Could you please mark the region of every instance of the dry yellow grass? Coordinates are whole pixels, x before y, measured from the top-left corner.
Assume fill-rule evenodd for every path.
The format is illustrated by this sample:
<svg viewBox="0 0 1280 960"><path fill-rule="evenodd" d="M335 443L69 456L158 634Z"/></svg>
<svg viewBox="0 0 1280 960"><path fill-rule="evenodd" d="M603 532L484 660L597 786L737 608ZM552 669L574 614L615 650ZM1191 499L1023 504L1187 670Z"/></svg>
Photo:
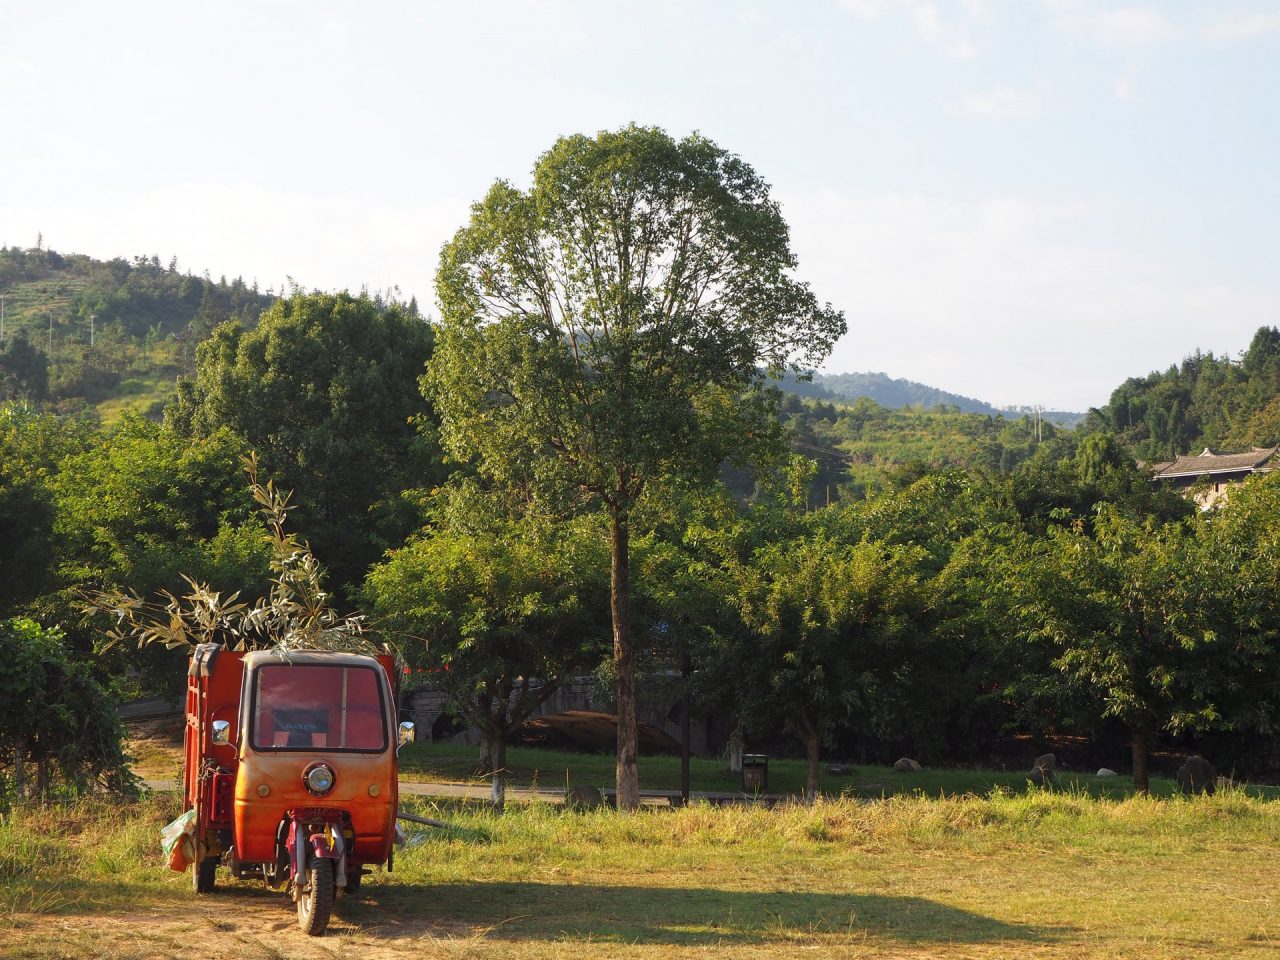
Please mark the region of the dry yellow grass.
<svg viewBox="0 0 1280 960"><path fill-rule="evenodd" d="M943 800L905 797L870 803L850 801L776 810L695 808L620 816L612 812L568 813L537 803L498 816L462 806L439 810L456 828L418 833L393 874L370 877L363 898L342 903L329 937L312 941L296 933L287 896L228 881L210 898L191 895L188 879L161 866L154 833L173 808L155 800L120 812L94 807L13 818L0 828L0 952L1 957L148 957L499 957L503 958L846 957L1262 958L1280 955L1280 865L1280 805L1235 794L1190 801L1137 799L1115 802L1072 795L995 796Z"/></svg>

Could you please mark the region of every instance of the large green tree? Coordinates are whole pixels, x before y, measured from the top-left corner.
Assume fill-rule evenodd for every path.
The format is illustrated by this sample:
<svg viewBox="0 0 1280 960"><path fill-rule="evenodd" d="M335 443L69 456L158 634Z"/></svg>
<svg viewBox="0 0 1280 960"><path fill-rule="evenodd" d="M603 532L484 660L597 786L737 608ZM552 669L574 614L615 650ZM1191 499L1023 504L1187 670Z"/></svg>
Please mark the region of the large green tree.
<svg viewBox="0 0 1280 960"><path fill-rule="evenodd" d="M795 280L787 227L763 180L742 160L696 134L678 142L659 129L634 127L561 139L537 161L528 191L501 180L472 209L471 219L443 250L436 282L441 310L440 341L429 368L427 390L441 413L443 442L456 456L473 460L487 479L605 511L610 527L612 621L618 716L617 790L621 809L638 806L637 730L630 600L629 541L633 509L655 481L707 483L726 459L741 458L777 435L770 394L763 389L766 373L819 361L846 327L841 314L819 304L807 286Z"/></svg>
<svg viewBox="0 0 1280 960"><path fill-rule="evenodd" d="M415 429L412 421L430 412L416 385L432 346L431 326L397 306L381 306L369 298L340 294L297 294L265 310L257 327L249 331L236 322L222 325L198 350L196 376L179 382L178 396L166 411L166 421L182 436L209 437L225 426L244 439L260 454L264 471L294 495L302 526L338 588L358 583L368 566L388 547L398 546L418 518L406 512L399 492L428 480L436 457L427 433Z"/></svg>

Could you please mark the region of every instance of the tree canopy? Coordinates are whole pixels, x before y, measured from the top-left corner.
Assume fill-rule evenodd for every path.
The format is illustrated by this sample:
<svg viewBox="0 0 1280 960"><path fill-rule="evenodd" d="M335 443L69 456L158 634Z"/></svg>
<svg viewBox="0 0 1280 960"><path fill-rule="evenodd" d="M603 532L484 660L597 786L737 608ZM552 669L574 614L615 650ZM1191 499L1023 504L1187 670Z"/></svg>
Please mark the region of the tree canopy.
<svg viewBox="0 0 1280 960"><path fill-rule="evenodd" d="M606 565L602 542L583 522L551 523L534 515L513 516L486 508L476 490L455 490L439 526L391 554L370 572L365 594L379 627L396 638L410 666L428 671L435 686L446 693L456 713L481 732L488 750L496 804L501 806L507 740L554 693L570 671L591 671L601 660L608 634Z"/></svg>
<svg viewBox="0 0 1280 960"><path fill-rule="evenodd" d="M401 542L415 519L399 498L401 490L428 482L436 458L433 444L412 423L430 412L416 385L432 347L432 328L398 306L380 306L371 299L344 294L298 294L269 308L252 331L235 322L220 326L198 351L195 377L180 381L177 396L166 412L166 422L181 436L208 437L225 427L259 453L265 473L294 494L301 524L339 589L356 584L382 551Z"/></svg>

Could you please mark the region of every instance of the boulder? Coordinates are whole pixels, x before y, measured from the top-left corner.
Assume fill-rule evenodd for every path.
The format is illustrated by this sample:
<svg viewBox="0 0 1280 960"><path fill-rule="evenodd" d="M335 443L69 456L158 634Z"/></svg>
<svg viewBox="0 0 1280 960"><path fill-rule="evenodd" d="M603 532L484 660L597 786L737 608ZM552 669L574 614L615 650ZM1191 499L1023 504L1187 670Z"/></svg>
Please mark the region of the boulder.
<svg viewBox="0 0 1280 960"><path fill-rule="evenodd" d="M1056 777L1053 770L1039 767L1034 767L1027 775L1028 782L1035 786L1049 788L1053 787L1056 783Z"/></svg>
<svg viewBox="0 0 1280 960"><path fill-rule="evenodd" d="M593 786L575 786L568 790L565 796L565 806L570 809L581 810L591 810L603 806L604 801L600 790Z"/></svg>
<svg viewBox="0 0 1280 960"><path fill-rule="evenodd" d="M1197 755L1191 755L1177 772L1176 777L1181 792L1188 795L1198 793L1214 794L1216 785L1216 771L1212 764L1204 758Z"/></svg>
<svg viewBox="0 0 1280 960"><path fill-rule="evenodd" d="M893 767L896 771L903 772L920 772L922 768L921 764L913 759L906 757L902 757L895 762Z"/></svg>
<svg viewBox="0 0 1280 960"><path fill-rule="evenodd" d="M1054 786L1056 782L1056 758L1054 754L1050 753L1036 758L1027 776L1028 781L1035 786L1048 787Z"/></svg>
<svg viewBox="0 0 1280 960"><path fill-rule="evenodd" d="M826 772L832 775L846 775L854 773L854 766L847 764L832 763L826 767Z"/></svg>
<svg viewBox="0 0 1280 960"><path fill-rule="evenodd" d="M1102 767L1097 771L1096 776L1101 778L1114 777L1118 775L1116 771L1105 767Z"/></svg>

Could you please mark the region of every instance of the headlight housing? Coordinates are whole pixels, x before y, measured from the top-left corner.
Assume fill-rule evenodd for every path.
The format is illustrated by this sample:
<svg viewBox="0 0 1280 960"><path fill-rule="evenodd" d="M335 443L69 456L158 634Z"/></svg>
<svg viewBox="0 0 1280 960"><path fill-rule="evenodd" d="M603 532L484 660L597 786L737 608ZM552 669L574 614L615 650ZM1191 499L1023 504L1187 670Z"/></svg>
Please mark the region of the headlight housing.
<svg viewBox="0 0 1280 960"><path fill-rule="evenodd" d="M333 769L325 762L316 762L307 767L303 775L304 785L309 792L317 796L324 796L333 790L336 780L336 776Z"/></svg>

